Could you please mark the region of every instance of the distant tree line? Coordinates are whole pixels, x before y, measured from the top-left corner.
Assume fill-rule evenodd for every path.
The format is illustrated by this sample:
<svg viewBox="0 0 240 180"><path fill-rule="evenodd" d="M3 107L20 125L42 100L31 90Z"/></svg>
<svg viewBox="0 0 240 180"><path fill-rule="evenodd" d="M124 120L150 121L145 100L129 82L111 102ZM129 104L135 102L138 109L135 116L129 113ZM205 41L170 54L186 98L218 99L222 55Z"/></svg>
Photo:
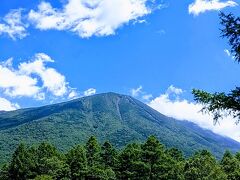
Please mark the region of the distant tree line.
<svg viewBox="0 0 240 180"><path fill-rule="evenodd" d="M77 145L64 154L59 151L51 144L44 142L37 146L28 147L21 143L15 150L9 163L3 166L0 172L0 180L23 180L27 179L44 180L49 180L53 179L60 180L87 180L91 179L98 180L107 179L111 180L118 179L155 180L153 179L166 180L180 180L184 179L191 180L236 180L240 179L240 153L232 154L227 150L221 160L217 161L213 155L207 150L198 151L190 158L184 158L183 153L176 148L166 149L154 136L150 136L144 144L134 143L128 144L121 150L117 150L108 142L103 143L101 147L96 138L91 136L85 145Z"/></svg>

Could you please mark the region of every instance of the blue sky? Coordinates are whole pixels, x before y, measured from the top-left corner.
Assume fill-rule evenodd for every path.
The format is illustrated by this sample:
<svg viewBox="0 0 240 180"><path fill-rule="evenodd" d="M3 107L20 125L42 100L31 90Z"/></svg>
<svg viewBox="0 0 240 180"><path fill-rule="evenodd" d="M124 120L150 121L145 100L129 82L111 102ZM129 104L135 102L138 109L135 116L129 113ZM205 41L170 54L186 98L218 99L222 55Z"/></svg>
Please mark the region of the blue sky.
<svg viewBox="0 0 240 180"><path fill-rule="evenodd" d="M186 119L219 133L223 130L224 126L220 127L214 127L208 117L204 116L205 121L201 122L202 116L196 118L189 115L198 105L192 102L191 89L196 88L203 89L211 92L228 91L239 84L240 67L232 58L228 51L229 47L226 39L220 38L218 11L229 12L239 15L239 1L213 1L197 0L175 1L171 0L157 1L147 0L123 1L117 0L113 1L105 0L88 1L84 0L48 0L44 1L22 0L1 0L0 13L0 109L5 110L43 105L67 100L81 96L110 91L132 95L165 114L180 119ZM167 112L165 107L172 108L179 106L186 109L185 114L181 112ZM231 127L221 134L228 135L236 126L226 124ZM239 140L240 134L231 134L230 137Z"/></svg>

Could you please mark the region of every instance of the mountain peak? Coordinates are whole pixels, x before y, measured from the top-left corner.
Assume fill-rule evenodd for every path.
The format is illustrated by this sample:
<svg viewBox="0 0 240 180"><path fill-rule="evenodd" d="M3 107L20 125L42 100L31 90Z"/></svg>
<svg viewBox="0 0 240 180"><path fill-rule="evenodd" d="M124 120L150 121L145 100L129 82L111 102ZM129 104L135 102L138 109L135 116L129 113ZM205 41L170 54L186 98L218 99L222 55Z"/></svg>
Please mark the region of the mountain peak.
<svg viewBox="0 0 240 180"><path fill-rule="evenodd" d="M240 148L240 144L233 140L217 135L210 131L201 128L190 122L176 120L165 116L154 110L145 104L129 96L111 92L91 96L85 97L62 103L35 108L25 109L9 112L0 113L0 142L3 142L0 152L3 156L0 159L4 159L9 155L19 142L23 141L32 144L38 143L42 141L49 141L62 150L65 150L77 143L83 143L92 135L96 135L101 142L108 140L116 146L120 148L130 142L139 141L144 141L149 135L155 135L166 147L175 147L181 150L188 156L200 149L207 149L211 151L219 158L226 149L236 151Z"/></svg>
<svg viewBox="0 0 240 180"><path fill-rule="evenodd" d="M86 96L78 99L87 98L102 97L106 97L111 98L115 97L116 99L116 97L121 98L125 97L126 98L133 98L131 96L123 94L121 94L113 92L108 92L104 93L101 93L88 96Z"/></svg>

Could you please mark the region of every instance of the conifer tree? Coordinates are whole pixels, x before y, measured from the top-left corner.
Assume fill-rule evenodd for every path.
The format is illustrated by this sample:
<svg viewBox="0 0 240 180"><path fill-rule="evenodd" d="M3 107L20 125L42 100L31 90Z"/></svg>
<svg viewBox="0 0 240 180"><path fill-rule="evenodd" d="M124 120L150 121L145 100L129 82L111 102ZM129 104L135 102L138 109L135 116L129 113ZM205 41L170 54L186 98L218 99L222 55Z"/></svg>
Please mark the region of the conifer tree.
<svg viewBox="0 0 240 180"><path fill-rule="evenodd" d="M24 180L33 177L34 175L31 170L34 169L34 163L32 159L33 159L31 155L28 151L27 147L22 143L16 148L16 149L14 153L13 154L12 159L9 166L9 177L14 180Z"/></svg>
<svg viewBox="0 0 240 180"><path fill-rule="evenodd" d="M209 93L205 91L195 89L194 88L192 92L196 101L204 105L203 109L201 110L204 112L209 112L213 114L214 118L214 123L218 122L219 118L223 117L224 116L231 115L236 118L236 120L237 124L240 120L240 87L236 87L236 88L232 90L227 94L223 92ZM231 52L235 60L239 63L240 63L240 17L236 17L232 14L231 13L227 15L223 13L220 13L220 18L222 27L224 28L220 31L222 32L222 37L226 37L228 40L231 47Z"/></svg>
<svg viewBox="0 0 240 180"><path fill-rule="evenodd" d="M120 154L119 157L118 176L119 179L148 179L149 177L149 170L150 168L146 163L142 162L141 158L142 152L141 148L139 145L139 144L134 143L132 144L128 144Z"/></svg>
<svg viewBox="0 0 240 180"><path fill-rule="evenodd" d="M211 153L205 150L203 150L198 152L186 162L186 164L184 168L185 174L185 179L188 180L200 180L204 179L209 180L215 179L216 180L226 180L227 178L226 174L223 172L217 163L216 159L215 159Z"/></svg>
<svg viewBox="0 0 240 180"><path fill-rule="evenodd" d="M67 164L69 165L71 174L71 178L74 179L84 179L87 175L87 161L86 152L85 148L80 145L77 146L73 148L68 152L66 156L67 158Z"/></svg>
<svg viewBox="0 0 240 180"><path fill-rule="evenodd" d="M101 148L101 153L100 153L102 164L103 164L105 168L115 168L117 161L117 152L113 147L110 142L106 141L106 143L105 141Z"/></svg>
<svg viewBox="0 0 240 180"><path fill-rule="evenodd" d="M96 138L97 137L91 136L87 142L86 145L86 153L88 165L88 168L87 179L103 179L114 178L115 176L115 175L111 169L106 169L102 166L101 161L100 152L101 154L101 149ZM111 177L108 177L109 176Z"/></svg>
<svg viewBox="0 0 240 180"><path fill-rule="evenodd" d="M88 164L89 166L93 166L98 165L98 163L100 159L100 147L96 138L97 137L91 136L87 142L86 145L86 153Z"/></svg>
<svg viewBox="0 0 240 180"><path fill-rule="evenodd" d="M224 171L227 175L227 178L231 180L240 179L240 164L238 160L232 155L230 151L226 151L224 154L220 164L221 164L221 166Z"/></svg>
<svg viewBox="0 0 240 180"><path fill-rule="evenodd" d="M154 166L157 165L160 160L164 154L164 149L163 145L159 142L157 138L153 136L150 136L147 140L142 146L142 159L144 163L148 164L150 168L149 171L149 175L150 179L152 179L154 175L155 177L153 170L154 172Z"/></svg>

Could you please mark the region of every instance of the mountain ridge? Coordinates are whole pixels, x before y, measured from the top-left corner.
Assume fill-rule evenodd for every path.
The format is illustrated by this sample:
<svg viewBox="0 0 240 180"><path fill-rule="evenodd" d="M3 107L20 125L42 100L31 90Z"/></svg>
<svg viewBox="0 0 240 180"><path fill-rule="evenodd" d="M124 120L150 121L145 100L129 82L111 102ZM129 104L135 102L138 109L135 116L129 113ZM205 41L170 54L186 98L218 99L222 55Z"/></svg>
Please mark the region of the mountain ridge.
<svg viewBox="0 0 240 180"><path fill-rule="evenodd" d="M186 156L193 154L196 150L207 149L213 152L216 156L220 158L224 151L228 149L236 153L240 148L240 143L232 139L218 135L208 130L201 128L195 124L187 121L181 121L165 116L138 100L130 96L109 92L80 98L69 101L56 104L38 107L22 109L14 111L0 113L0 159L8 159L12 151L17 144L22 141L28 144L35 144L44 141L48 141L57 146L60 150L64 151L75 144L84 142L92 135L96 135L101 142L108 140L113 143L116 147L120 148L130 142L142 142L150 135L155 135L165 146L178 148L184 152Z"/></svg>

